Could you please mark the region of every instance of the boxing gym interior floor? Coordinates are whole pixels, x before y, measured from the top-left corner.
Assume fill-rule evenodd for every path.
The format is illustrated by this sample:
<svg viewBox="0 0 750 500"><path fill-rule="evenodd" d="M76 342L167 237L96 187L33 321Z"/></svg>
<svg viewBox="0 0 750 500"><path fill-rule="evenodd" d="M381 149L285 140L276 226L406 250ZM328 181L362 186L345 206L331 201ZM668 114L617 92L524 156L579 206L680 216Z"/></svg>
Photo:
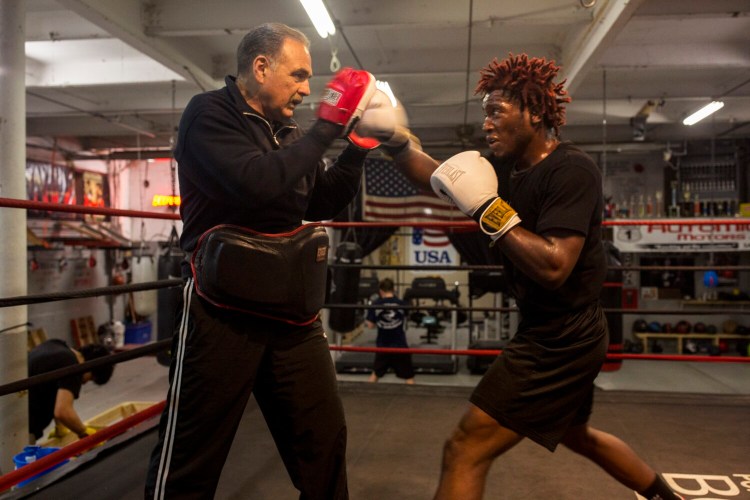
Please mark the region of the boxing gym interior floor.
<svg viewBox="0 0 750 500"><path fill-rule="evenodd" d="M619 370L599 374L592 424L624 439L648 462L674 482L687 500L702 498L750 499L750 364L636 360L625 360ZM367 383L367 374L339 374L340 388L348 423L348 466L350 497L354 500L430 500L437 484L443 443L463 413L471 390L482 375L470 374L462 357L457 375L417 374L416 385L408 386L389 373L377 384ZM637 498L635 494L619 484L593 464L563 448L552 453L526 440L495 462L488 477L485 499L518 499L601 500ZM0 500L31 497L41 499L141 499L148 457L156 439L155 420L133 430L132 435L117 438L25 486L0 496ZM298 498L278 456L259 410L251 399L235 439L216 494L217 499L285 500ZM84 420L124 402L159 402L166 396L168 370L150 356L118 364L111 382L103 386L85 385L77 406Z"/></svg>

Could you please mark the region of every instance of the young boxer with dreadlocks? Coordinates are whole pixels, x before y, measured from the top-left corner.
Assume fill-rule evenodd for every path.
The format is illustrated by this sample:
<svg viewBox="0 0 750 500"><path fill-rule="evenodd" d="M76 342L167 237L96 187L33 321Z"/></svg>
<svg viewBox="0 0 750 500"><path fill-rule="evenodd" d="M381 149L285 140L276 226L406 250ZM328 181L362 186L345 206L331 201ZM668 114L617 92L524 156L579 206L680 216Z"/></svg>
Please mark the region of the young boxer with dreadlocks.
<svg viewBox="0 0 750 500"><path fill-rule="evenodd" d="M588 425L593 402L594 381L605 359L608 346L607 323L598 299L607 269L601 236L602 184L599 169L586 153L559 138L559 129L565 122L565 103L570 102L562 83L554 83L560 67L543 59L511 55L503 61L494 60L482 70L476 93L483 95L484 130L491 153L498 160L512 164L510 187L499 186L496 171L478 151L465 151L440 164L412 145L395 115L373 100L365 111L356 133L381 140L402 170L416 184L433 190L476 220L495 248L502 253L510 286L520 308L521 320L517 332L474 390L469 407L445 445L437 500L480 499L492 461L527 437L553 452L559 443L593 461L621 483L650 500L678 499L665 483L623 440ZM498 188L509 188L507 200L498 196Z"/></svg>

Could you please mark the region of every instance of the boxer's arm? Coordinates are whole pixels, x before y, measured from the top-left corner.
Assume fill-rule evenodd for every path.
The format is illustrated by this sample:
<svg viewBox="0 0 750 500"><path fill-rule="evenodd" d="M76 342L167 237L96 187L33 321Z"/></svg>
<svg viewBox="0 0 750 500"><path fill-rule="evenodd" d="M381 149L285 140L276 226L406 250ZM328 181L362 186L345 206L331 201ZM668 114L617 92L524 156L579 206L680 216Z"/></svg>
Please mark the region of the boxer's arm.
<svg viewBox="0 0 750 500"><path fill-rule="evenodd" d="M585 241L584 235L570 231L551 231L543 235L537 235L519 226L496 242L500 249L513 263L517 269L545 288L551 290L558 288L568 279L579 257Z"/></svg>
<svg viewBox="0 0 750 500"><path fill-rule="evenodd" d="M585 240L584 235L571 230L553 229L539 235L520 227L521 220L511 206L497 195L498 185L497 177L491 164L476 151L465 151L446 160L432 175L431 182L433 189L438 196L453 201L461 211L479 222L481 230L490 236L518 269L545 288L554 289L560 286L567 280L577 261Z"/></svg>
<svg viewBox="0 0 750 500"><path fill-rule="evenodd" d="M565 172L550 181L539 208L540 213L536 222L537 232L533 234L520 228L511 232L502 240L498 241L501 251L525 274L547 289L554 289L560 286L567 280L578 261L584 245L590 216L596 210L601 210L599 203L600 192L592 186L602 181L588 169L582 168L574 161L570 161L560 172Z"/></svg>
<svg viewBox="0 0 750 500"><path fill-rule="evenodd" d="M425 153L410 140L410 144L406 147L394 154L393 159L396 166L406 176L409 181L417 187L425 191L432 191L430 180L433 172L437 169L440 163Z"/></svg>

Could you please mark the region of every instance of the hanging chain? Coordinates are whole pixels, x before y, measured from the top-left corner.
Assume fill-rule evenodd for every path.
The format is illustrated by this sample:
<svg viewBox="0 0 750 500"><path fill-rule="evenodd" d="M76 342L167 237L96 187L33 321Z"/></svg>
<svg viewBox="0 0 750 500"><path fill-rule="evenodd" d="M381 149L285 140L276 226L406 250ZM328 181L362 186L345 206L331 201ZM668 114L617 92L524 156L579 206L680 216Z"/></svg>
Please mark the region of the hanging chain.
<svg viewBox="0 0 750 500"><path fill-rule="evenodd" d="M338 50L334 43L332 35L328 37L331 53L331 59L329 68L332 73L338 72L341 67L341 64L337 56Z"/></svg>

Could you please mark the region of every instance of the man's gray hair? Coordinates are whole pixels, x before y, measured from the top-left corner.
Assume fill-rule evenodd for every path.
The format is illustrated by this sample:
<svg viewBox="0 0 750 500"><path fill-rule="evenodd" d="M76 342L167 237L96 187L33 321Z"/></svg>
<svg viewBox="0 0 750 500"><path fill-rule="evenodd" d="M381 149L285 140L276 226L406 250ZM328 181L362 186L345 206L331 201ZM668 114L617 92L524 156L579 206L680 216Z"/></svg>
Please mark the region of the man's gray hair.
<svg viewBox="0 0 750 500"><path fill-rule="evenodd" d="M237 76L243 75L250 71L253 60L260 55L264 55L273 60L281 51L284 41L288 38L299 41L309 48L310 42L306 35L300 31L281 23L265 23L254 28L244 36L237 48Z"/></svg>

